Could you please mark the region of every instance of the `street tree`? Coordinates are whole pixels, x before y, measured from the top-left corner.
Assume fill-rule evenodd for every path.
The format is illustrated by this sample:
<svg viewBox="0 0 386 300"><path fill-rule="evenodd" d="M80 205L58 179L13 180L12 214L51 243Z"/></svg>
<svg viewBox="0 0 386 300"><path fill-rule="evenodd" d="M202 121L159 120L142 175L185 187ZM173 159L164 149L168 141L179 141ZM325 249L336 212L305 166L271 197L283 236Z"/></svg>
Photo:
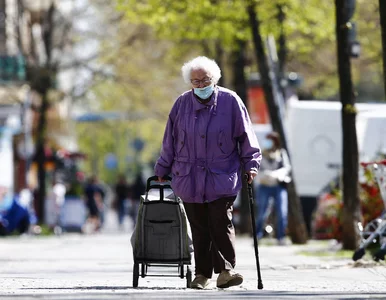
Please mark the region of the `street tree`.
<svg viewBox="0 0 386 300"><path fill-rule="evenodd" d="M160 3L149 2L149 7L145 8L138 6L134 6L130 3L124 2L125 12L128 20L140 22L147 24L157 32L158 36L174 42L176 47L183 43L195 44L206 55L215 58L223 72L220 84L224 84L227 77L227 70L231 70L233 76L229 76L230 83L234 86L236 91L245 102L247 98L247 80L245 72L246 61L246 40L244 36L243 19L239 20L239 15L236 11L241 7L236 7L236 9L223 9L224 1L201 1L190 5L187 1L177 2ZM241 232L250 232L250 224L248 216L248 197L244 181L241 197L240 213L241 217L238 229ZM165 7L168 6L167 11L159 15L159 11L155 7ZM207 23L215 23L205 26L190 26L193 24L201 24L205 18ZM167 24L163 24L163 16L170 20ZM149 12L149 8L153 17L147 18ZM186 14L189 15L190 20L186 21ZM227 53L228 59L224 62L224 57ZM221 33L225 31L230 34L224 35ZM180 10L184 10L184 14L180 14ZM219 15L219 8L222 10Z"/></svg>
<svg viewBox="0 0 386 300"><path fill-rule="evenodd" d="M98 50L97 68L108 75L89 86L85 93L81 93L77 105L82 111L105 112L118 112L120 117L110 120L95 122L78 122L76 128L80 137L79 144L83 152L90 153L90 164L84 165L84 170L88 173L97 171L101 179L111 183L115 180L118 173L133 174L138 165L144 165L151 164L159 153L159 145L162 140L161 132L173 101L178 95L184 91L184 86L180 74L180 64L175 61L187 58L195 49L194 45L186 42L177 47L172 42L158 39L150 27L142 24L134 24L122 17L122 12L116 11L114 1L101 1L92 4L96 11L93 15L99 17L99 26L105 33L98 37ZM108 155L115 155L118 163L115 169L107 169L104 163L104 158ZM144 143L144 147L139 153L133 146L133 140L141 139Z"/></svg>
<svg viewBox="0 0 386 300"><path fill-rule="evenodd" d="M38 116L39 116L36 135L35 148L35 155L34 159L37 163L38 175L37 214L40 223L44 223L44 215L45 207L44 200L46 197L46 171L45 167L46 159L46 154L45 152L47 140L47 112L50 106L50 95L49 91L54 89L54 83L56 79L57 71L57 64L53 63L54 58L53 53L57 45L54 42L53 35L54 37L55 22L58 20L55 16L56 8L53 2L46 10L41 10L31 14L31 27L29 28L32 33L32 25L39 26L41 32L38 36L31 34L33 38L31 42L28 46L21 49L24 55L27 59L26 68L27 81L29 82L31 89L39 95L41 100L38 108ZM34 45L42 43L43 47L43 51L37 51ZM21 7L21 14L23 14L25 8ZM35 14L40 16L34 18ZM26 41L19 41L21 44ZM19 40L23 37L19 35Z"/></svg>
<svg viewBox="0 0 386 300"><path fill-rule="evenodd" d="M249 30L248 21L245 4L240 1L227 2L205 1L199 1L190 5L186 2L180 2L173 7L173 3L154 3L154 1L149 1L146 6L141 5L135 6L133 2L129 3L126 0L124 3L127 7L126 14L129 19L134 19L148 24L157 30L160 34L168 38L184 40L188 39L200 41L201 40L212 40L216 41L220 40L224 47L230 50L233 63L232 68L234 75L233 84L237 92L245 102L247 98L246 90L247 86L245 71L246 62L245 53ZM290 232L293 242L298 243L304 243L307 239L307 235L299 201L293 182L290 199L295 199L296 202L290 201L290 223L297 226L290 226ZM273 126L283 136L284 132L278 112L273 99L266 93L272 94L272 86L264 84L269 81L269 69L262 67L260 70L262 74L263 81L264 91L265 91ZM248 223L248 202L245 184L241 194L241 219L240 230L245 233ZM258 52L259 67L265 61L264 52ZM201 19L208 20L205 26L197 28L189 28L193 24L202 24ZM167 7L167 11L160 11L160 7ZM223 35L222 33L224 29L229 34ZM186 34L186 27L188 27L190 34ZM179 13L183 8L184 14ZM170 28L175 28L171 33ZM239 12L244 10L244 14ZM229 24L234 24L230 28ZM178 23L178 27L174 25Z"/></svg>
<svg viewBox="0 0 386 300"><path fill-rule="evenodd" d="M327 2L312 0L308 1L306 7L303 1L298 0L266 1L218 1L200 0L192 2L184 1L169 1L151 0L139 2L131 0L119 0L119 8L126 13L126 18L134 23L143 23L149 25L155 30L159 37L174 41L203 41L209 44L221 45L224 53L228 54L239 45L239 40L246 41L248 51L247 58L249 71L253 71L256 67L251 63L249 41L251 34L248 12L246 5L251 4L258 6L260 36L266 36L271 33L279 40L285 39L286 60L280 65L281 70L296 71L301 73L306 79L305 84L308 93L312 96L333 99L337 97L338 84L334 76L337 68L336 57L331 50L335 42L334 27L334 7ZM373 5L376 0L365 1L358 0L360 13L363 18L357 21L363 33L361 43L367 48L362 60L357 62L358 69L353 71L357 82L361 80L361 70L371 70L373 74L377 74L377 54L380 48L376 37ZM272 112L275 103L268 100L268 107L273 120L278 120ZM260 70L265 58L259 57L256 66ZM277 18L278 5L283 16ZM299 237L292 240L303 240L302 229ZM296 200L294 207L298 215ZM280 131L280 125L273 125ZM284 23L283 15L287 16ZM229 71L229 66L224 69Z"/></svg>
<svg viewBox="0 0 386 300"><path fill-rule="evenodd" d="M343 164L342 171L343 197L342 220L342 240L344 249L355 250L358 246L360 236L358 224L361 220L360 205L358 189L358 161L359 157L358 152L356 125L355 92L352 80L350 55L351 56L349 33L352 26L351 19L354 12L354 7L355 0L335 0L336 14L336 26L337 48L338 65L340 92L340 100L342 104L342 110L341 114L342 118L343 145L342 158Z"/></svg>
<svg viewBox="0 0 386 300"><path fill-rule="evenodd" d="M17 24L18 44L21 52L26 59L26 79L35 97L39 101L34 101L33 108L36 112L38 117L36 132L34 160L37 164L38 186L36 201L37 214L39 223L43 223L45 219L45 206L46 192L48 188L46 184L47 180L46 164L47 158L46 152L49 135L53 135L52 128L48 126L48 113L55 104L66 99L71 107L71 98L76 98L81 92L79 88L84 88L84 84L76 69L84 68L91 69L96 57L93 53L90 57L79 56L79 51L75 53L74 49L83 41L74 39L74 32L78 29L74 25L81 15L87 14L88 6L78 6L79 2L73 1L64 1L60 2L52 1L45 1L41 2L24 0L17 2L18 13ZM70 71L76 83L67 89L63 88L61 77L66 71ZM68 72L65 84L71 82Z"/></svg>
<svg viewBox="0 0 386 300"><path fill-rule="evenodd" d="M273 129L279 133L283 147L288 150L282 119L281 119L277 95L274 94L273 83L270 75L272 71L269 69L267 57L265 53L263 40L261 36L258 17L256 11L256 5L251 1L247 9L251 25L253 39L256 55L261 76L264 93L270 116ZM289 211L288 229L293 243L301 244L306 243L308 236L302 213L300 201L297 195L294 180L293 180L286 186L288 187L289 203L288 207Z"/></svg>

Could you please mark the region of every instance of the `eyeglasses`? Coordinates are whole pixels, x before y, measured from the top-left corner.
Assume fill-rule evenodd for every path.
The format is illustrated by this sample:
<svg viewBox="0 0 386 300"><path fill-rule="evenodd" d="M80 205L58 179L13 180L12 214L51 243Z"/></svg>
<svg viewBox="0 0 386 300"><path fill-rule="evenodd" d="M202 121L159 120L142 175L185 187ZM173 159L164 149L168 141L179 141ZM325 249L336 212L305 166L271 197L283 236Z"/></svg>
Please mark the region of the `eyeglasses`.
<svg viewBox="0 0 386 300"><path fill-rule="evenodd" d="M191 83L196 86L200 85L201 82L203 85L207 85L211 83L212 82L212 78L204 78L206 79L199 80L197 79L191 80Z"/></svg>

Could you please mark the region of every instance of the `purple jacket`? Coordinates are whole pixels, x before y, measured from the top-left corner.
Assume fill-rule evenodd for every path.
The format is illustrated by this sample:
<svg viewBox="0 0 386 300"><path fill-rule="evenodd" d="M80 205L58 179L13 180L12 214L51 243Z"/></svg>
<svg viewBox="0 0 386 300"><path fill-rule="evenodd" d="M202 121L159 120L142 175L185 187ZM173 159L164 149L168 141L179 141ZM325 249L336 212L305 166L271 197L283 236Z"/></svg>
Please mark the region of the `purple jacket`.
<svg viewBox="0 0 386 300"><path fill-rule="evenodd" d="M247 110L240 98L235 92L217 85L209 103L201 104L194 95L192 90L186 92L178 98L170 112L164 135L161 152L155 166L155 175L160 176L172 174L172 187L175 193L185 202L192 202L197 203L210 202L223 197L236 196L242 187L241 167L242 163L246 171L251 170L259 171L261 157L261 152L256 136L253 131Z"/></svg>

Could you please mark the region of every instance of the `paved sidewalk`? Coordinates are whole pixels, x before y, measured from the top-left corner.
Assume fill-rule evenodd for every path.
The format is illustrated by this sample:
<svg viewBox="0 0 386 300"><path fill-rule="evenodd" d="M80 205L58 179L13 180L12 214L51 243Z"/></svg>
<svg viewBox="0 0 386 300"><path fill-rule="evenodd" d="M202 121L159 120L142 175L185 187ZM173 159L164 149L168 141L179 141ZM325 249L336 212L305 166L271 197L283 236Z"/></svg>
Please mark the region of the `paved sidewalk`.
<svg viewBox="0 0 386 300"><path fill-rule="evenodd" d="M128 232L112 233L89 235L67 234L60 237L36 237L32 236L1 238L0 257L0 299L131 299L237 299L241 298L282 299L360 299L377 298L386 299L386 271L385 264L366 261L355 263L348 259L303 255L306 251L327 250L328 244L310 242L306 245L296 246L278 246L262 244L259 248L262 278L264 286L264 290L257 290L257 278L252 237L237 237L237 270L244 275L244 283L240 286L227 289L216 289L214 275L210 289L203 291L186 289L186 280L178 277L147 277L139 279L139 285L137 289L132 288L132 272L133 262Z"/></svg>

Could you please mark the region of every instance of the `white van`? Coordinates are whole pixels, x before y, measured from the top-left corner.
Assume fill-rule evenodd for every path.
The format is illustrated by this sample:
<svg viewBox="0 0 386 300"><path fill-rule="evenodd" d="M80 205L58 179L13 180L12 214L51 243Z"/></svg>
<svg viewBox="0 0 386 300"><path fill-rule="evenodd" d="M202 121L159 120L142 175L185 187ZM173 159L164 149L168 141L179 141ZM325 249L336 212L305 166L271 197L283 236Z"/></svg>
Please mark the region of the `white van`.
<svg viewBox="0 0 386 300"><path fill-rule="evenodd" d="M285 122L288 136L288 144L297 191L301 197L317 197L323 188L329 184L339 173L342 165L342 139L341 106L341 102L315 101L293 101L288 104L287 111L287 118ZM358 145L360 156L360 161L369 160L374 158L378 150L385 147L386 129L386 104L364 104L360 103L356 105L358 111L357 118L357 129Z"/></svg>
<svg viewBox="0 0 386 300"><path fill-rule="evenodd" d="M283 124L286 134L289 153L291 157L292 169L297 191L301 202L303 215L309 234L311 229L312 214L317 204L317 198L323 190L338 177L341 172L342 162L342 142L341 103L334 101L301 101L293 99L287 102L285 117ZM356 107L358 111L356 123L359 155L359 161L368 161L373 159L380 150L386 150L386 104L358 103ZM271 124L254 124L254 130L261 146L266 136L272 129Z"/></svg>
<svg viewBox="0 0 386 300"><path fill-rule="evenodd" d="M360 157L361 161L367 162L372 160L376 157L381 153L386 154L386 110L376 110L374 111L369 111L363 112L359 114L356 122L358 138L358 146L360 150Z"/></svg>

